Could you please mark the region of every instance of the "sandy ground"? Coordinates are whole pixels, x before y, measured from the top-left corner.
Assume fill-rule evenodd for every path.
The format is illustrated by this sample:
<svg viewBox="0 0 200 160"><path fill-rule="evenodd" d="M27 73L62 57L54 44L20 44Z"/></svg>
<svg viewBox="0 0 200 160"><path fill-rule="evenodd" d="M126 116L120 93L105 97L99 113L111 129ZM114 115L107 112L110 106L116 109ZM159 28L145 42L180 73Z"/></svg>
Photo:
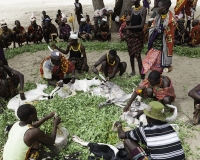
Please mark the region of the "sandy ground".
<svg viewBox="0 0 200 160"><path fill-rule="evenodd" d="M53 22L54 22L57 10L61 9L64 14L69 15L74 12L72 6L74 2L73 0L62 1L64 0L28 0L13 0L5 1L1 0L0 4L1 8L0 13L0 21L5 20L10 28L14 28L14 21L18 19L25 28L30 24L29 18L33 11L37 19L38 24L40 24L40 18L42 10L45 10L49 16L53 18ZM174 70L166 74L172 79L177 97L174 104L177 106L179 111L183 111L192 119L193 103L192 99L187 96L190 89L191 89L199 83L200 76L199 71L200 66L199 59L193 59L185 57L181 57L174 55L173 58L173 64ZM49 51L45 51L41 51L34 53L25 53L17 56L9 60L10 66L21 72L25 75L25 81L40 81L39 70L39 66L44 57L49 56ZM195 131L196 138L192 138L188 139L188 143L191 145L192 151L196 153L199 152L196 148L199 143L198 137L200 137L200 133ZM96 52L87 53L88 58L88 62L90 66L102 55L106 53L106 51L100 53ZM91 0L79 0L83 5L84 3L83 10L92 16L93 11L92 4ZM130 66L128 53L118 52L118 54L122 61L126 61L128 64L127 72L130 73ZM105 0L106 7L115 5L113 0ZM180 112L178 117L186 120L184 121L190 121L185 115ZM197 10L195 17L199 16L200 7L198 5ZM138 74L138 69L136 65L136 70ZM175 4L173 0L173 7ZM111 37L117 37L116 33L115 36ZM200 5L200 1L198 4ZM197 127L199 128L199 124Z"/></svg>

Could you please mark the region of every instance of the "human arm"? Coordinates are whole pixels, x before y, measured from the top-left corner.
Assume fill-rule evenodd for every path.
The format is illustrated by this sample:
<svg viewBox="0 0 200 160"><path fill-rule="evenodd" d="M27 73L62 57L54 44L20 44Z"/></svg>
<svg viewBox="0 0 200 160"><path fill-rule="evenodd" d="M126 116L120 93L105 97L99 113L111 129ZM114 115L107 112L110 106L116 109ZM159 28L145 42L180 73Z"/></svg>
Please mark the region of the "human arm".
<svg viewBox="0 0 200 160"><path fill-rule="evenodd" d="M56 135L57 131L57 127L59 124L61 120L59 117L56 117L54 120L53 129L50 136L46 134L38 128L31 129L31 130L27 132L25 136L27 137L31 137L26 139L28 140L24 142L27 144L26 142L30 143L30 141L36 140L45 145L53 145L55 142Z"/></svg>
<svg viewBox="0 0 200 160"><path fill-rule="evenodd" d="M36 128L40 127L43 123L52 118L55 114L55 112L51 112L51 113L41 119L36 122L35 122L31 125L35 128Z"/></svg>
<svg viewBox="0 0 200 160"><path fill-rule="evenodd" d="M140 25L132 26L128 26L124 29L131 29L129 30L134 29L143 29L144 27L144 26L146 19L147 12L146 8L143 8L142 15L142 20Z"/></svg>
<svg viewBox="0 0 200 160"><path fill-rule="evenodd" d="M82 68L82 70L86 67L87 63L87 58L85 50L85 48L82 44L80 48L81 50L82 55L83 53L84 62Z"/></svg>
<svg viewBox="0 0 200 160"><path fill-rule="evenodd" d="M193 89L189 91L188 96L189 96L195 100L198 101L200 101L200 85L197 85L197 86L193 88Z"/></svg>
<svg viewBox="0 0 200 160"><path fill-rule="evenodd" d="M76 69L72 70L72 78L71 83L74 83L75 81L75 70Z"/></svg>
<svg viewBox="0 0 200 160"><path fill-rule="evenodd" d="M19 94L20 92L20 97L23 101L24 100L26 99L24 93L23 89L24 91L24 75L18 71L11 69L9 66L5 65L3 67L5 71L12 74L13 75L15 75L19 77L20 89Z"/></svg>
<svg viewBox="0 0 200 160"><path fill-rule="evenodd" d="M118 134L119 139L126 139L126 136L124 130L123 131L121 122L117 121L117 123L116 121L114 125L116 126Z"/></svg>
<svg viewBox="0 0 200 160"><path fill-rule="evenodd" d="M120 63L120 59L118 55L116 58L116 62L114 66L112 74L107 78L111 79L114 78L118 70L119 65Z"/></svg>
<svg viewBox="0 0 200 160"><path fill-rule="evenodd" d="M64 50L60 48L59 48L54 44L52 45L53 49L56 49L62 53L67 55L69 51L70 47L70 45L67 46L66 50Z"/></svg>
<svg viewBox="0 0 200 160"><path fill-rule="evenodd" d="M102 62L106 60L106 55L104 55L92 66L92 70L95 74L99 74L98 70L95 68L102 63Z"/></svg>

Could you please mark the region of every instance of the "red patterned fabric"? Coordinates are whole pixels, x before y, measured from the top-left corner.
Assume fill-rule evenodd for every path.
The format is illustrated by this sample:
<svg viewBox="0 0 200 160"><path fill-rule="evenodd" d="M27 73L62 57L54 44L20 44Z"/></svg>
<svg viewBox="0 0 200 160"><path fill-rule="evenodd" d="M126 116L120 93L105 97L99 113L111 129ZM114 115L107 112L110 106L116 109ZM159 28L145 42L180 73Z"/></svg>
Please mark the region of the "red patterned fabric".
<svg viewBox="0 0 200 160"><path fill-rule="evenodd" d="M187 1L188 0L177 0L176 5L174 9L175 13L175 15L178 15L184 7Z"/></svg>
<svg viewBox="0 0 200 160"><path fill-rule="evenodd" d="M161 88L159 85L153 86L153 93L158 100L162 100L167 96L169 96L173 98L173 102L175 98L176 97L174 89L171 81L169 77L167 77L169 79L170 81L170 86L165 88ZM151 86L148 80L149 79L145 79L140 86L146 86L144 87L149 88ZM162 76L162 80L164 78L167 78L164 76Z"/></svg>
<svg viewBox="0 0 200 160"><path fill-rule="evenodd" d="M161 51L159 50L157 50L153 48L149 50L146 57L145 56L145 60L144 58L142 62L143 64L143 68L142 73L145 74L150 70L155 70L161 73L162 73L163 69L162 67L161 69Z"/></svg>
<svg viewBox="0 0 200 160"><path fill-rule="evenodd" d="M190 37L191 41L190 43L195 46L196 45L200 44L200 24L199 24L195 26L194 26L191 31L190 33Z"/></svg>

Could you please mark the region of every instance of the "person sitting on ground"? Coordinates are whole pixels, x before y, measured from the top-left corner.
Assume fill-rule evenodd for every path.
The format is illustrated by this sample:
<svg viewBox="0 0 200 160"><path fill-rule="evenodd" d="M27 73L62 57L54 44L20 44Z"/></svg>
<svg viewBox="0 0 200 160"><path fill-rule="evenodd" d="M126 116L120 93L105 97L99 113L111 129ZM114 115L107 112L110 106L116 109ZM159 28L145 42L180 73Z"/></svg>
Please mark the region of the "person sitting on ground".
<svg viewBox="0 0 200 160"><path fill-rule="evenodd" d="M127 16L126 19L126 21L122 23L120 28L118 32L119 38L120 36L120 41L125 41L128 35L129 35L128 33L129 31L124 29L126 28L126 27L130 25L130 16Z"/></svg>
<svg viewBox="0 0 200 160"><path fill-rule="evenodd" d="M0 35L0 40L2 40L3 46L3 48L8 48L8 46L10 46L14 40L15 35L13 31L7 27L7 23L3 23L1 24ZM14 47L15 49L15 44Z"/></svg>
<svg viewBox="0 0 200 160"><path fill-rule="evenodd" d="M19 20L16 20L15 23L16 26L13 28L14 33L15 31L15 36L14 47L16 42L18 43L18 46L22 46L22 43L26 42L27 36L27 34L23 26L22 27Z"/></svg>
<svg viewBox="0 0 200 160"><path fill-rule="evenodd" d="M79 29L79 37L84 40L89 40L87 41L92 40L91 29L90 28L90 24L86 23L86 19L85 18L81 18L80 22L81 20L80 24Z"/></svg>
<svg viewBox="0 0 200 160"><path fill-rule="evenodd" d="M164 112L164 108L165 108L163 104L157 101L151 101L148 106L140 115L144 113L146 117L148 123L147 125L138 127L133 130L125 132L122 127L122 123L118 121L114 123L117 129L119 139L124 139L124 147L128 153L129 157L130 158L134 160L146 160L150 159L161 160L184 160L185 156L184 151L179 138L176 132L171 125L167 123L168 119L166 118L172 118L170 119L175 120L174 118L170 117L165 118L167 117L166 116ZM142 144L146 146L146 147L145 151L140 144Z"/></svg>
<svg viewBox="0 0 200 160"><path fill-rule="evenodd" d="M192 26L193 27L190 33L190 39L189 37L190 41L189 43L191 46L195 46L199 44L200 44L200 23L198 19L195 19L194 21L193 19Z"/></svg>
<svg viewBox="0 0 200 160"><path fill-rule="evenodd" d="M61 87L63 86L63 83L56 83L62 79L65 84L64 78L65 80L66 74L72 73L72 76L71 83L74 83L75 81L75 66L72 62L68 60L61 54L56 50L51 50L51 56L46 57L41 63L40 66L40 71L41 77L47 79L48 83L48 85L57 86L57 85Z"/></svg>
<svg viewBox="0 0 200 160"><path fill-rule="evenodd" d="M109 26L107 22L107 18L105 17L104 19L103 17L99 28L99 32L97 34L99 42L100 41L110 41L111 39L111 34L109 30Z"/></svg>
<svg viewBox="0 0 200 160"><path fill-rule="evenodd" d="M53 112L43 118L39 120L38 120L36 108L33 106L29 104L24 104L19 107L17 111L17 115L19 119L19 121L14 123L11 128L9 132L8 139L4 147L3 154L3 159L6 160L23 160L27 159L35 160L44 158L48 158L47 157L43 157L45 153L46 152L42 151L39 145L42 144L50 148L55 142L57 130L57 128L61 120L59 117L55 117L53 121L53 129L51 135L49 136L39 129L40 126L55 115L55 112Z"/></svg>
<svg viewBox="0 0 200 160"><path fill-rule="evenodd" d="M144 79L146 73L151 70L156 70L161 73L163 72L163 68L171 68L173 52L174 42L174 35L177 24L174 17L172 13L169 9L171 5L171 0L160 0L158 4L158 14L156 17L152 27L149 31L148 50L148 52L146 56L142 61L143 65L142 73L143 77L140 79Z"/></svg>
<svg viewBox="0 0 200 160"><path fill-rule="evenodd" d="M24 93L24 75L18 71L15 70L6 65L5 66L1 60L0 61L0 97L1 97L6 99L11 98L17 95L18 94L18 90L17 88L20 83L20 89L19 91L21 99L24 100L26 99ZM9 77L6 76L8 75Z"/></svg>
<svg viewBox="0 0 200 160"><path fill-rule="evenodd" d="M85 52L85 48L82 44L78 43L78 34L76 33L71 32L71 34L69 40L70 41L66 49L67 50L63 50L54 45L53 44L53 48L54 48L58 50L64 54L66 54L70 53L69 59L75 66L76 70L80 71L78 72L84 71L88 72L89 68L87 62L87 57Z"/></svg>
<svg viewBox="0 0 200 160"><path fill-rule="evenodd" d="M69 39L70 34L71 30L70 24L69 26L67 23L67 18L66 17L62 17L61 20L59 28L60 29L60 33L59 38L65 40L63 41L68 41Z"/></svg>
<svg viewBox="0 0 200 160"><path fill-rule="evenodd" d="M43 27L45 19L47 18L50 19L49 15L46 14L46 11L42 11L41 22L41 26Z"/></svg>
<svg viewBox="0 0 200 160"><path fill-rule="evenodd" d="M58 36L58 31L56 27L52 22L51 24L51 19L47 18L44 20L43 33L45 42L48 44L50 39L52 40L53 43Z"/></svg>
<svg viewBox="0 0 200 160"><path fill-rule="evenodd" d="M127 63L125 62L120 62L120 59L118 55L117 54L116 50L110 50L109 53L108 53L104 55L92 66L92 70L95 74L99 74L98 70L95 68L99 65L102 64L101 68L100 69L101 72L103 72L106 78L106 80L109 80L115 77L116 74L119 70L119 76L122 76L125 71L126 71Z"/></svg>
<svg viewBox="0 0 200 160"><path fill-rule="evenodd" d="M200 84L198 85L189 91L188 96L189 96L194 99L194 110L193 115L194 113L193 118L193 124L195 125L199 123L200 115Z"/></svg>
<svg viewBox="0 0 200 160"><path fill-rule="evenodd" d="M31 24L28 28L27 37L27 45L29 41L30 42L33 42L37 44L38 44L39 40L41 42L43 38L43 32L41 26L40 26L36 23L36 19L35 17L31 17L30 20L31 20Z"/></svg>
<svg viewBox="0 0 200 160"><path fill-rule="evenodd" d="M61 21L62 15L60 8L57 12L57 13L55 21L59 26Z"/></svg>
<svg viewBox="0 0 200 160"><path fill-rule="evenodd" d="M140 95L145 98L153 98L159 101L164 104L170 104L174 101L176 96L175 93L172 83L169 77L161 75L158 71L152 71L149 75L147 79L146 79L140 84L138 88L136 88L131 97L131 98L124 109L124 111L125 111L129 110L132 103L138 95Z"/></svg>

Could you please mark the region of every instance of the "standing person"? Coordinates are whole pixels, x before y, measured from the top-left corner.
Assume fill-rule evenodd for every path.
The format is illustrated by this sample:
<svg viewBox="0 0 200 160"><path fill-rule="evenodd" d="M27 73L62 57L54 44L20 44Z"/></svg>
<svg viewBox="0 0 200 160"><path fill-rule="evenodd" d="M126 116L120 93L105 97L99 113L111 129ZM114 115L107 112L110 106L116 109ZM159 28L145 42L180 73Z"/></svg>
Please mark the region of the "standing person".
<svg viewBox="0 0 200 160"><path fill-rule="evenodd" d="M150 7L151 1L152 0L143 0L143 8L144 6L147 10L148 8L148 16L149 14Z"/></svg>
<svg viewBox="0 0 200 160"><path fill-rule="evenodd" d="M148 47L148 51L147 55L143 61L143 69L142 73L145 74L150 70L155 70L161 73L163 72L163 68L169 69L170 70L172 69L171 65L172 61L173 50L174 44L174 35L176 27L176 22L174 17L172 13L169 9L171 5L171 0L161 0L158 4L158 15L157 15L155 20L153 23L153 27L150 29L149 34Z"/></svg>
<svg viewBox="0 0 200 160"><path fill-rule="evenodd" d="M72 32L71 33L69 40L69 43L66 49L67 50L63 50L54 45L53 48L57 49L58 50L64 54L66 54L70 53L69 60L75 65L75 69L79 71L79 72L84 71L86 71L86 73L89 69L87 62L87 58L85 50L85 48L82 44L78 43L78 34L76 34Z"/></svg>
<svg viewBox="0 0 200 160"><path fill-rule="evenodd" d="M53 112L43 118L39 120L38 120L36 108L33 106L29 104L24 104L19 107L17 111L17 117L18 115L20 121L14 123L12 127L9 132L8 139L4 147L3 155L3 159L6 160L29 160L27 159L34 160L45 158L48 158L46 157L42 157L41 150L39 145L41 143L46 146L49 146L54 144L55 143L57 128L61 120L58 116L53 121L53 128L52 132L50 136L46 134L38 128L42 125L42 124L53 117L54 117L55 113L56 112Z"/></svg>
<svg viewBox="0 0 200 160"><path fill-rule="evenodd" d="M75 8L75 13L77 17L77 21L80 26L80 21L82 17L81 13L82 15L83 13L82 6L80 2L79 4L79 0L75 0L75 4L74 2Z"/></svg>
<svg viewBox="0 0 200 160"><path fill-rule="evenodd" d="M57 13L55 21L59 26L61 21L62 15L60 8L57 12Z"/></svg>
<svg viewBox="0 0 200 160"><path fill-rule="evenodd" d="M177 116L175 111L171 117L166 117L165 112L164 105L159 102L155 101L151 101L148 106L143 112L146 116L147 121L148 123L147 125L138 127L133 130L125 132L122 128L122 124L118 121L114 123L117 128L118 136L120 139L124 139L124 146L129 155L132 160L184 160L185 156L183 148L181 144L181 142L176 132L173 128L169 123L166 122L170 121L174 121ZM141 146L141 144L145 145L146 149L144 150Z"/></svg>
<svg viewBox="0 0 200 160"><path fill-rule="evenodd" d="M135 68L134 59L136 58L138 62L139 73L141 74L142 69L142 65L141 52L143 48L144 40L144 34L143 30L146 19L147 12L146 8L142 7L140 4L140 0L132 0L134 7L132 10L131 16L131 20L130 25L125 28L127 30L129 30L129 35L127 39L128 51L129 53L131 66L132 70L131 75L134 76L135 74Z"/></svg>

